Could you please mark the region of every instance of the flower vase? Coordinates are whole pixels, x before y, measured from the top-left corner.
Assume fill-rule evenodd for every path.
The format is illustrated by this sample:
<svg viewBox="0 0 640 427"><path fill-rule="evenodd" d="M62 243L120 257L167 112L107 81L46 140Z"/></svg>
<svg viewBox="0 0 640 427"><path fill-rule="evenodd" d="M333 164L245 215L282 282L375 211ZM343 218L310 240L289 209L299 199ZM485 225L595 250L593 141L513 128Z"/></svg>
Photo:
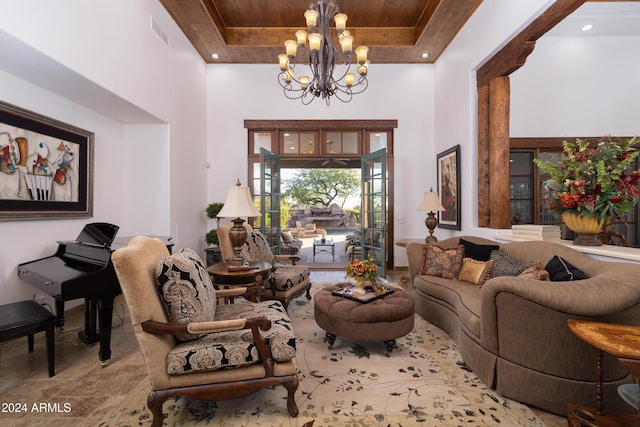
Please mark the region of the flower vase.
<svg viewBox="0 0 640 427"><path fill-rule="evenodd" d="M376 282L372 280L368 279L365 279L362 286L365 290L370 292L375 290L376 286Z"/></svg>
<svg viewBox="0 0 640 427"><path fill-rule="evenodd" d="M363 280L359 280L354 277L350 277L352 276L348 277L348 282L352 285L353 285L359 288L360 289L364 289L364 282Z"/></svg>
<svg viewBox="0 0 640 427"><path fill-rule="evenodd" d="M599 222L597 216L583 216L567 212L562 213L562 218L567 227L578 234L578 236L573 242L574 245L590 246L601 246L602 244L597 234L603 230L603 224Z"/></svg>
<svg viewBox="0 0 640 427"><path fill-rule="evenodd" d="M354 277L349 277L348 280L349 283L356 286L357 287L362 290L370 292L375 290L377 287L377 283L375 280L367 279L360 278L358 279Z"/></svg>

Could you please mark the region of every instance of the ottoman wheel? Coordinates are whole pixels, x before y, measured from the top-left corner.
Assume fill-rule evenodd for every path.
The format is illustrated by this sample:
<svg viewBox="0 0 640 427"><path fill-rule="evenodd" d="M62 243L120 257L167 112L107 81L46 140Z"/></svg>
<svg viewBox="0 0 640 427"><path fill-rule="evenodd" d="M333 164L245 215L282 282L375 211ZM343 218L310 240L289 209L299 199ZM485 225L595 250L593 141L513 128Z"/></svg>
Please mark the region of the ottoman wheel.
<svg viewBox="0 0 640 427"><path fill-rule="evenodd" d="M336 335L334 335L328 332L326 332L324 340L325 343L326 341L329 345L328 344L328 349L333 349L333 346L336 339Z"/></svg>

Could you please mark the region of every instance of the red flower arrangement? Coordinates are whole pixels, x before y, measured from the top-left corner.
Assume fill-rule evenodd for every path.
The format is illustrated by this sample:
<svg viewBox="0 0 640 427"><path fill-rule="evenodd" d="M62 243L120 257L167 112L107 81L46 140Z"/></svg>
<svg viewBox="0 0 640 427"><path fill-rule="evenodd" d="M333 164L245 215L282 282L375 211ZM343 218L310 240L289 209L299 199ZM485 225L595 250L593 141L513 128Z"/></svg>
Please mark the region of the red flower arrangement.
<svg viewBox="0 0 640 427"><path fill-rule="evenodd" d="M640 193L638 186L640 171L632 169L639 154L636 145L640 142L636 136L626 141L615 141L608 135L595 146L590 146L589 142L578 138L575 143L564 141L562 157L559 163L534 159L535 164L551 178L545 183L551 191L550 197L546 202L551 212L559 215L566 211L582 216L597 217L599 222L605 225L616 220L625 220L621 217L637 204Z"/></svg>

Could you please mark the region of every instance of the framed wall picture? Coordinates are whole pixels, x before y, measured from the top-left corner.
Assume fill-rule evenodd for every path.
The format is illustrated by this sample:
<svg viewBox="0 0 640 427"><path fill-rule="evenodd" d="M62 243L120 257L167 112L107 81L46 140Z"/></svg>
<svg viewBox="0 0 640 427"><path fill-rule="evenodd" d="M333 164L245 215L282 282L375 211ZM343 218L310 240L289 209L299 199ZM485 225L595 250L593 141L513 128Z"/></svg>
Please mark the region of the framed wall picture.
<svg viewBox="0 0 640 427"><path fill-rule="evenodd" d="M442 152L437 155L437 172L438 192L445 211L438 213L439 224L438 227L446 229L461 230L460 187L460 145L457 145L447 150Z"/></svg>
<svg viewBox="0 0 640 427"><path fill-rule="evenodd" d="M0 102L0 221L91 217L93 205L93 152L94 134L90 132L4 102Z"/></svg>

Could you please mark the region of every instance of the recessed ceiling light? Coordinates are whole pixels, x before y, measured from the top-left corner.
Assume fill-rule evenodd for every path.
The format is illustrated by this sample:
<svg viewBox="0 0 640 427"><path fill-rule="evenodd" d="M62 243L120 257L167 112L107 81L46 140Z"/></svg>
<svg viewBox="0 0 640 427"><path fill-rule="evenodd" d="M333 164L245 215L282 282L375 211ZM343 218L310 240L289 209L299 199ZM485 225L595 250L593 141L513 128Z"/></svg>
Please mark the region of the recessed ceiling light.
<svg viewBox="0 0 640 427"><path fill-rule="evenodd" d="M587 24L585 25L580 29L583 31L588 31L592 29L593 27L593 25L591 24Z"/></svg>
<svg viewBox="0 0 640 427"><path fill-rule="evenodd" d="M423 53L419 56L423 59L427 59L430 55L429 53Z"/></svg>
<svg viewBox="0 0 640 427"><path fill-rule="evenodd" d="M211 54L212 59L217 60L221 59L220 58L220 55L216 53L212 53L214 54Z"/></svg>

